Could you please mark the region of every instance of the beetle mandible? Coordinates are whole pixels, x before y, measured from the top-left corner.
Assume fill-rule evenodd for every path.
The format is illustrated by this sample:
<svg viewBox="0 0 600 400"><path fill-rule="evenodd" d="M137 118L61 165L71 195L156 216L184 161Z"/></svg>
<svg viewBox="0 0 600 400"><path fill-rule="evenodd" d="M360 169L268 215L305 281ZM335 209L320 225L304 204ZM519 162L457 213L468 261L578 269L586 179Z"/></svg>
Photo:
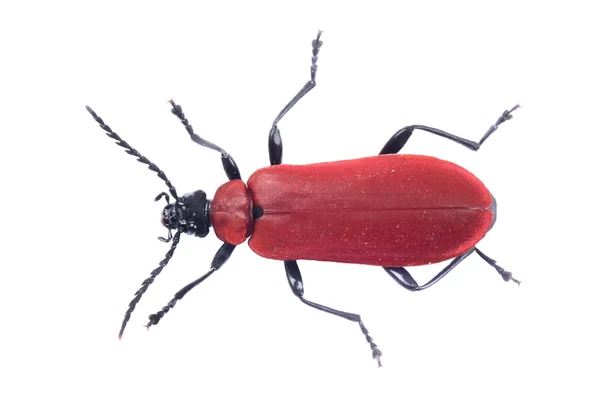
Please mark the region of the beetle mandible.
<svg viewBox="0 0 600 400"><path fill-rule="evenodd" d="M322 43L320 30L312 44L311 78L274 119L268 138L270 166L258 170L244 183L233 157L222 148L196 134L179 105L171 99L172 113L181 121L193 142L220 153L223 167L229 181L218 188L211 202L201 189L181 197L163 171L123 140L87 105L87 110L109 137L152 171L167 185L169 191L158 194L155 201L165 198L167 203L162 212L162 223L168 230L168 238L158 237L163 242L171 242L171 248L135 294L125 314L119 334L120 339L133 311L144 293L171 259L183 233L204 238L212 226L218 238L224 242L216 254L207 273L182 288L166 306L149 317L148 327L155 325L191 290L215 272L228 260L235 248L249 238L249 246L261 257L282 261L292 293L308 306L358 323L379 366L381 353L359 315L334 309L308 300L304 296L304 285L297 260L313 260L381 266L398 284L411 291L423 290L438 282L469 255L476 253L506 280L521 283L475 246L493 226L496 216L496 201L481 181L467 170L450 162L423 155L398 155L415 130L429 132L476 151L500 125L510 119L519 104L504 112L477 143L438 129L422 125L411 125L398 130L383 147L377 156L351 160L304 165L282 165L282 142L278 124L294 105L316 86L317 60ZM430 282L419 285L405 267L434 263L452 259Z"/></svg>

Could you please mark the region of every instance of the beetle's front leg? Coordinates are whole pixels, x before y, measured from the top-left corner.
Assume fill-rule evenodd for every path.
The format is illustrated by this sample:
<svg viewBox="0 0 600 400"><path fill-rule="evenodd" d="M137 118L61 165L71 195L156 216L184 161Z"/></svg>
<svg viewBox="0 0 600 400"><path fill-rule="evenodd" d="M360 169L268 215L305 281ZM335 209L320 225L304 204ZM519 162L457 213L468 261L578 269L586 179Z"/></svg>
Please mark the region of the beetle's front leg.
<svg viewBox="0 0 600 400"><path fill-rule="evenodd" d="M219 269L231 256L236 246L225 242L218 250L213 259L210 270L201 277L185 286L177 292L169 303L158 312L149 316L149 322L145 325L148 328L153 325L157 325L167 312L168 313L174 306L180 300L191 290L197 286Z"/></svg>
<svg viewBox="0 0 600 400"><path fill-rule="evenodd" d="M439 129L420 125L413 125L402 128L393 135L383 147L379 154L396 154L401 150L410 138L415 129L426 131L453 141L462 145L476 152L489 136L498 129L499 125L511 119L512 119L512 112L519 108L518 104L509 110L505 110L497 120L482 137L478 143L446 132Z"/></svg>
<svg viewBox="0 0 600 400"><path fill-rule="evenodd" d="M286 113L292 109L297 102L316 86L316 78L318 54L322 43L320 37L323 31L318 31L317 37L312 43L312 51L311 78L286 106L282 109L273 122L269 135L268 145L270 161L271 165L279 165L282 161L282 152L283 150L281 137L279 129L277 125Z"/></svg>
<svg viewBox="0 0 600 400"><path fill-rule="evenodd" d="M212 149L221 153L221 159L224 170L229 180L241 179L241 175L239 169L232 156L223 149L215 144L204 139L195 133L191 125L185 116L180 105L177 105L172 99L168 102L171 104L172 108L171 112L176 116L177 116L186 129L192 140L199 145Z"/></svg>
<svg viewBox="0 0 600 400"><path fill-rule="evenodd" d="M382 353L372 339L362 321L360 315L341 311L322 305L309 301L304 298L304 286L301 274L296 260L288 260L284 261L285 269L290 287L295 295L305 304L313 308L341 317L359 324L360 328L371 348L373 358L377 360L379 366L381 367L380 357Z"/></svg>

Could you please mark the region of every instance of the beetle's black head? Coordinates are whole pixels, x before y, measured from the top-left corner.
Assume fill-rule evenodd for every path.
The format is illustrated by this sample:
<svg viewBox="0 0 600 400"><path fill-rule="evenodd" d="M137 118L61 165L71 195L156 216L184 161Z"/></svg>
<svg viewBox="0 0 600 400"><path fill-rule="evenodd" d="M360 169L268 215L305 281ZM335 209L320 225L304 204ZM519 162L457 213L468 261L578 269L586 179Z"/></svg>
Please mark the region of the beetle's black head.
<svg viewBox="0 0 600 400"><path fill-rule="evenodd" d="M142 296L160 273L167 265L171 259L179 243L181 233L185 233L200 237L204 237L208 234L210 226L210 219L209 215L210 205L205 193L199 190L193 193L179 197L175 188L164 172L148 159L132 147L108 126L90 107L86 106L87 110L109 138L113 139L118 146L125 149L126 153L136 158L138 162L144 164L161 179L168 188L168 192L162 192L154 199L157 201L164 197L166 199L167 205L162 212L162 224L169 229L168 238L158 238L162 241L171 243L171 247L157 268L153 270L149 278L145 280L131 302L123 320L119 334L120 339L132 313ZM225 152L217 146L198 137L194 133L180 107L171 101L173 107L172 111L180 120L191 135L193 140L202 145L221 152L224 157ZM157 317L154 313L148 326L156 324L161 317ZM170 196L174 198L174 203L170 203ZM237 169L231 158L230 160L232 165ZM236 246L226 248L232 250ZM176 230L174 235L171 230Z"/></svg>
<svg viewBox="0 0 600 400"><path fill-rule="evenodd" d="M162 211L161 220L162 224L169 230L175 230L199 237L204 237L209 233L210 223L209 211L210 207L210 202L206 197L206 193L199 190L176 199L178 200L174 203L167 204Z"/></svg>

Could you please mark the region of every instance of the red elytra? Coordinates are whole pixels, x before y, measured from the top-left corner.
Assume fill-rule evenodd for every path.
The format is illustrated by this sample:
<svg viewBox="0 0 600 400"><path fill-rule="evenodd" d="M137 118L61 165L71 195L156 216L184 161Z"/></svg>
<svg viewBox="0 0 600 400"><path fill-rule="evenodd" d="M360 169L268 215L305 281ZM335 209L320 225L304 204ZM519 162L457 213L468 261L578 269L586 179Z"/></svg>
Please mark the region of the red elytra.
<svg viewBox="0 0 600 400"><path fill-rule="evenodd" d="M240 179L227 182L218 189L211 204L211 222L219 239L235 245L243 243L250 236L249 245L259 256L279 260L314 260L386 266L412 266L438 262L458 256L473 248L484 236L494 222L495 203L493 197L481 181L467 170L453 163L432 157L419 155L381 155L359 159L304 165L278 165L259 169L249 178L247 187ZM253 222L252 207L260 207L264 214Z"/></svg>

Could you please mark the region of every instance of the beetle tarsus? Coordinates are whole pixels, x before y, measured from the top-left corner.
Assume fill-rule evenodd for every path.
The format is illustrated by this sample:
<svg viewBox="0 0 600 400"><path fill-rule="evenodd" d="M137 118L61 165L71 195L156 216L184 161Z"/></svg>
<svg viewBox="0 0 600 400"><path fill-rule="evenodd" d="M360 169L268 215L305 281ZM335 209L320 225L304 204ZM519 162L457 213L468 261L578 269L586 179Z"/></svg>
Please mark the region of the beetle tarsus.
<svg viewBox="0 0 600 400"><path fill-rule="evenodd" d="M518 284L519 287L521 283L521 281L514 278L512 273L508 271L506 271L500 267L498 265L497 269L500 274L504 280L505 281L507 282L512 281Z"/></svg>
<svg viewBox="0 0 600 400"><path fill-rule="evenodd" d="M182 299L188 292L197 286L221 267L230 257L236 246L225 242L219 249L215 255L211 263L211 267L209 271L201 277L188 284L178 291L165 307L156 313L149 316L149 321L146 326L148 328L153 325L157 325L160 320L164 317L164 315L174 308L178 301Z"/></svg>
<svg viewBox="0 0 600 400"><path fill-rule="evenodd" d="M149 322L145 325L144 326L149 330L150 327L154 325L157 325L160 320L168 310L166 311L162 311L161 309L161 311L155 314L153 314L149 315Z"/></svg>
<svg viewBox="0 0 600 400"><path fill-rule="evenodd" d="M167 102L170 103L172 107L171 111L180 121L184 126L189 135L191 140L204 147L217 151L221 153L223 168L229 180L241 179L241 175L238 167L231 155L222 148L211 142L202 138L194 132L192 125L189 122L182 110L181 106L175 103L173 99Z"/></svg>
<svg viewBox="0 0 600 400"><path fill-rule="evenodd" d="M338 310L304 299L304 286L302 277L296 260L286 260L284 263L286 273L289 285L295 296L303 303L311 307L324 312L341 317L354 322L357 322L369 345L372 351L373 358L377 360L379 366L381 366L380 358L382 353L374 342L367 329L363 323L360 315Z"/></svg>
<svg viewBox="0 0 600 400"><path fill-rule="evenodd" d="M382 353L374 342L372 338L369 334L369 332L359 317L358 323L363 334L365 335L366 339L370 346L372 351L372 357L377 361L378 365L378 367L382 367L382 364L380 358L382 355Z"/></svg>
<svg viewBox="0 0 600 400"><path fill-rule="evenodd" d="M149 321L145 326L148 330L152 325L157 325L164 316L174 307L178 300L182 298L189 289L183 294L180 293L191 285L187 285L184 289L180 290L170 302L158 312L154 314L149 315Z"/></svg>
<svg viewBox="0 0 600 400"><path fill-rule="evenodd" d="M383 353L379 349L366 329L362 323L362 321L358 321L361 326L361 330L366 331L365 336L366 339L369 344L372 351L372 357L377 361L378 365L378 367L382 367L382 365L380 357L381 357Z"/></svg>
<svg viewBox="0 0 600 400"><path fill-rule="evenodd" d="M462 145L474 151L478 151L483 143L488 139L491 134L497 130L500 125L508 120L512 119L512 112L521 107L517 104L509 110L505 110L497 120L482 137L478 143L452 134L436 128L422 125L413 125L407 126L397 131L382 148L379 154L394 154L399 153L412 135L414 130L416 129L424 131L446 138Z"/></svg>
<svg viewBox="0 0 600 400"><path fill-rule="evenodd" d="M269 135L268 145L269 149L269 156L271 165L278 165L282 163L282 142L280 132L278 126L277 126L280 121L296 104L302 98L316 86L316 79L318 55L321 47L323 43L320 38L323 31L319 30L316 39L312 41L311 75L310 79L279 113L273 122Z"/></svg>
<svg viewBox="0 0 600 400"><path fill-rule="evenodd" d="M318 53L323 42L320 39L321 35L323 32L322 30L318 30L317 38L312 42L313 52L312 62L311 69L311 82L316 83L315 81L317 69Z"/></svg>
<svg viewBox="0 0 600 400"><path fill-rule="evenodd" d="M481 258L485 261L491 266L495 268L496 270L506 282L512 281L516 283L520 286L521 281L514 278L511 272L507 271L498 265L496 261L485 254L475 247L474 249Z"/></svg>
<svg viewBox="0 0 600 400"><path fill-rule="evenodd" d="M520 108L520 104L517 104L507 111L506 109L498 119L494 125L492 125L484 135L479 142L479 145L482 145L492 133L496 131L501 124L513 118L512 112Z"/></svg>

